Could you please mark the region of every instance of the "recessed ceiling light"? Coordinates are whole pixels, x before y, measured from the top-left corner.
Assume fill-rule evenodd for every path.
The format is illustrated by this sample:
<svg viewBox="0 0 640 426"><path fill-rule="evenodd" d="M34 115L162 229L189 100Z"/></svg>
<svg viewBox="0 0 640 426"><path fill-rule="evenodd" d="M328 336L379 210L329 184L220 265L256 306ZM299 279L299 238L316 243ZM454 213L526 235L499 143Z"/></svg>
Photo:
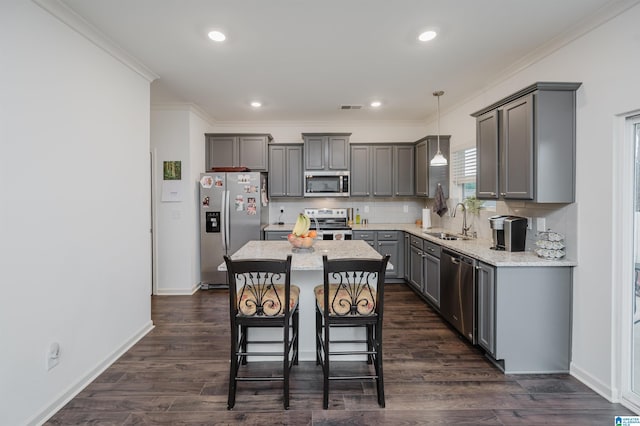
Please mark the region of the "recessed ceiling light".
<svg viewBox="0 0 640 426"><path fill-rule="evenodd" d="M418 39L423 42L433 40L437 35L437 33L435 31L431 30L421 33L418 37Z"/></svg>
<svg viewBox="0 0 640 426"><path fill-rule="evenodd" d="M212 31L208 33L208 37L212 40L217 42L221 42L225 40L226 38L225 34L219 31Z"/></svg>
<svg viewBox="0 0 640 426"><path fill-rule="evenodd" d="M370 104L371 107L376 108L381 106L383 104L379 101L372 101Z"/></svg>
<svg viewBox="0 0 640 426"><path fill-rule="evenodd" d="M258 101L252 101L250 105L255 108L258 108L262 106L262 103Z"/></svg>

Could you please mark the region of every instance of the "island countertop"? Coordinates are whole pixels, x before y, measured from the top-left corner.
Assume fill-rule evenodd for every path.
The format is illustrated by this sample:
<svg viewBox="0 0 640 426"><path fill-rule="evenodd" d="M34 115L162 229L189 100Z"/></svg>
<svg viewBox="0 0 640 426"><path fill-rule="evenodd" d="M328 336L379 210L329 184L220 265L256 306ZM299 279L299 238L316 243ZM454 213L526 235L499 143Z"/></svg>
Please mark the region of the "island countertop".
<svg viewBox="0 0 640 426"><path fill-rule="evenodd" d="M235 260L250 259L286 259L287 255L293 254L292 261L292 271L323 271L322 256L326 254L329 259L352 258L365 258L380 259L382 256L366 242L361 240L339 241L321 240L317 240L314 245L314 251L309 253L292 253L292 245L287 241L250 241L230 257ZM226 264L222 263L218 268L219 271L226 271ZM392 269L391 266L386 269Z"/></svg>

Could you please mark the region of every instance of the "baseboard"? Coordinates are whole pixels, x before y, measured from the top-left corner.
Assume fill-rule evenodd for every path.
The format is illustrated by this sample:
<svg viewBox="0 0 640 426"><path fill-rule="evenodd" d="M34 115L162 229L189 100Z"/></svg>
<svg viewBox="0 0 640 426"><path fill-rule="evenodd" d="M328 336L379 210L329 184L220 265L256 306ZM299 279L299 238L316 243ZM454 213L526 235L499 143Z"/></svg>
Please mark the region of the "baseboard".
<svg viewBox="0 0 640 426"><path fill-rule="evenodd" d="M620 401L621 405L637 414L640 414L640 405L639 405L627 398L623 396Z"/></svg>
<svg viewBox="0 0 640 426"><path fill-rule="evenodd" d="M610 402L615 403L619 402L615 396L616 394L614 389L610 389L612 388L576 365L572 362L570 366L570 374L577 379L600 395L606 399Z"/></svg>
<svg viewBox="0 0 640 426"><path fill-rule="evenodd" d="M171 288L167 289L156 289L155 295L161 296L174 295L192 295L201 288L199 282L191 287L191 289L176 288L172 289Z"/></svg>
<svg viewBox="0 0 640 426"><path fill-rule="evenodd" d="M32 417L27 423L29 425L41 425L56 413L117 360L121 356L154 328L153 322L151 320L138 331L92 370L65 391L42 411L38 414Z"/></svg>

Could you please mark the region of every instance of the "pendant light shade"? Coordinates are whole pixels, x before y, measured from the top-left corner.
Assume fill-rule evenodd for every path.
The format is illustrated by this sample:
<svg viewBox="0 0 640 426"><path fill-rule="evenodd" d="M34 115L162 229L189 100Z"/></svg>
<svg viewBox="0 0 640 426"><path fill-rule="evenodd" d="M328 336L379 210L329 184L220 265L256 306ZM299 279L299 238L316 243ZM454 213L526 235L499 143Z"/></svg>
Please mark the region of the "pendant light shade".
<svg viewBox="0 0 640 426"><path fill-rule="evenodd" d="M432 166L447 166L448 162L441 152L440 147L440 98L444 93L444 91L437 91L433 92L433 96L437 96L437 152L435 156L431 159L430 164Z"/></svg>

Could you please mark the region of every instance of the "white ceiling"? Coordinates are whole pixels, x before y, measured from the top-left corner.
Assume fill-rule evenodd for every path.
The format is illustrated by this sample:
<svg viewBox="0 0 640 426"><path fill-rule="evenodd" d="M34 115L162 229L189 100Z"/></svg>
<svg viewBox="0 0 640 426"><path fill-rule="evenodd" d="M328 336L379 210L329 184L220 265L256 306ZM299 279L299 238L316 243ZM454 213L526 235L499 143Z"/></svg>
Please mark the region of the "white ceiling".
<svg viewBox="0 0 640 426"><path fill-rule="evenodd" d="M217 121L273 121L424 120L436 110L436 100L432 95L433 90L444 90L440 108L445 109L490 85L500 77L609 18L627 4L627 0L227 0L60 0L115 43L159 76L152 86L152 102L186 102L195 104ZM440 36L426 44L416 41L417 34L426 28L437 28ZM213 29L222 29L227 35L227 41L221 45L210 41L206 34ZM341 104L364 105L361 110L339 110ZM375 111L367 105L374 99L382 100L383 106ZM265 105L259 110L252 109L248 103L255 99Z"/></svg>

